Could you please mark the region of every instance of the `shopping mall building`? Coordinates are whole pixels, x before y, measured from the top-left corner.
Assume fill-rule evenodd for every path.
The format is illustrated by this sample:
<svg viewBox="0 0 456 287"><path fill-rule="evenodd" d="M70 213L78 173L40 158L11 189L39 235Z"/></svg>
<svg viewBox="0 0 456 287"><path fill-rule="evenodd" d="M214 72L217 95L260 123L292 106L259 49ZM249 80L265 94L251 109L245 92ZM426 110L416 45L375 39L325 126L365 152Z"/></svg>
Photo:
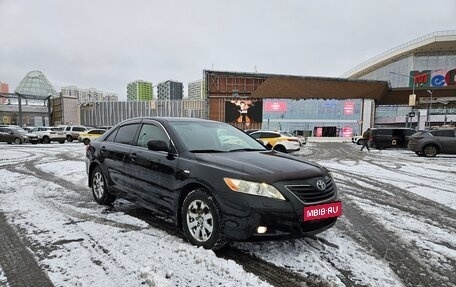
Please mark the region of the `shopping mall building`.
<svg viewBox="0 0 456 287"><path fill-rule="evenodd" d="M283 75L210 71L204 71L204 78L206 82L208 105L208 118L216 120L229 122L243 129L263 129L296 131L301 134L316 136L349 136L360 133L369 127L376 126L389 126L410 127L421 129L431 126L441 126L456 123L456 30L432 33L406 43L383 53L357 66L339 78L306 77Z"/></svg>

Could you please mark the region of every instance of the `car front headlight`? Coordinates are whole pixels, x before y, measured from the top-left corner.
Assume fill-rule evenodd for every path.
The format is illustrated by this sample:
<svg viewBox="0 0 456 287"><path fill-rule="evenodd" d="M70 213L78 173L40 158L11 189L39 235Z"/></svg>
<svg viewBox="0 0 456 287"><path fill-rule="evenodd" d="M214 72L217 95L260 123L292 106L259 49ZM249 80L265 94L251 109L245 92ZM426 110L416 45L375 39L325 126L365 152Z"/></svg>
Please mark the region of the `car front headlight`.
<svg viewBox="0 0 456 287"><path fill-rule="evenodd" d="M274 186L264 183L254 182L237 179L229 178L224 178L225 182L230 189L236 192L240 192L248 194L262 196L282 200L286 200L283 196Z"/></svg>

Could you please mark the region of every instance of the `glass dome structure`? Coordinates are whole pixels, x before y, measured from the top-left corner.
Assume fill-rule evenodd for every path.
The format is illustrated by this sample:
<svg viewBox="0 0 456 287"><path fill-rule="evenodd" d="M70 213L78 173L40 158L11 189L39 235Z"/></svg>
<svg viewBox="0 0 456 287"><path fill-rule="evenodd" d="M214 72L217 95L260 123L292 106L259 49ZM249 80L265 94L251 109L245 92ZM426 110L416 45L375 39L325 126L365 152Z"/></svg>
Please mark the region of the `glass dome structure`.
<svg viewBox="0 0 456 287"><path fill-rule="evenodd" d="M22 79L15 91L17 93L22 95L26 95L29 99L31 95L35 99L45 99L52 95L56 94L56 91L48 80L45 76L41 71L31 71Z"/></svg>

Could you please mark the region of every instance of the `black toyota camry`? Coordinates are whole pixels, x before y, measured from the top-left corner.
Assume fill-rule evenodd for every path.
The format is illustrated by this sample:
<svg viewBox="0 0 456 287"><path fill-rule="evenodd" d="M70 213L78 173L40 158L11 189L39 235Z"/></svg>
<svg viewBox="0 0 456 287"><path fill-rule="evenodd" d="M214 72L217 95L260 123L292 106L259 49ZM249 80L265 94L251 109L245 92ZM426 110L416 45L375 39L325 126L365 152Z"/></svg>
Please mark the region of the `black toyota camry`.
<svg viewBox="0 0 456 287"><path fill-rule="evenodd" d="M326 168L296 156L268 149L259 142L240 130L226 123L192 118L136 118L123 121L89 144L86 153L86 167L89 185L96 201L101 204L110 204L119 196L172 219L182 229L185 236L192 244L210 249L219 249L231 240L240 241L281 238L294 238L312 235L321 232L334 225L342 210L337 187L331 175Z"/></svg>

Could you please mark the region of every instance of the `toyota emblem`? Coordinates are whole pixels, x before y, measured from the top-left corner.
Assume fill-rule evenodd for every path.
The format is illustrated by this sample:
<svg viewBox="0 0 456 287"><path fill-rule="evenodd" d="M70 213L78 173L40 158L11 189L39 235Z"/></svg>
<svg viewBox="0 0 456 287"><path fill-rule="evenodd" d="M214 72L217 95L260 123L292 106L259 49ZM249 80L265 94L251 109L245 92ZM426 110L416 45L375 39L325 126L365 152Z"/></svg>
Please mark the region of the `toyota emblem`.
<svg viewBox="0 0 456 287"><path fill-rule="evenodd" d="M322 191L326 189L326 183L322 180L318 180L316 183L317 188Z"/></svg>

